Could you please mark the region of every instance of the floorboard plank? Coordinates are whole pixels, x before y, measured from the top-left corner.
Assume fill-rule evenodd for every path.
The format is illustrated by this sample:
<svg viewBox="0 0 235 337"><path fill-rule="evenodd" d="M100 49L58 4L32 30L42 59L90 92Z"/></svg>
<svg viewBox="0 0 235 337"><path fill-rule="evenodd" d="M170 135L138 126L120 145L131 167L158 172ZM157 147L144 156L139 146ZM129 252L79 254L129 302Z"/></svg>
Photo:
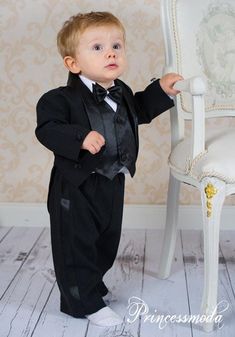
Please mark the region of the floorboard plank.
<svg viewBox="0 0 235 337"><path fill-rule="evenodd" d="M233 288L233 294L235 294L235 231L221 231L220 236L220 246L224 260L225 260L230 279L231 285Z"/></svg>
<svg viewBox="0 0 235 337"><path fill-rule="evenodd" d="M158 268L163 238L163 231L149 230L147 232L146 247L144 281L142 298L149 307L149 314L153 316L153 321L148 320L144 320L144 314L141 318L141 323L140 336L143 337L155 336L174 337L178 336L185 337L191 337L191 325L182 325L175 323L171 323L165 324L163 319L168 315L173 316L173 315L188 314L188 301L186 289L185 278L182 255L182 250L180 238L177 239L176 249L170 277L166 280L162 280L157 277L157 266ZM160 324L160 316L163 315L162 320Z"/></svg>
<svg viewBox="0 0 235 337"><path fill-rule="evenodd" d="M230 230L226 230L228 231L221 231L220 236L220 247L223 259L223 261L225 264L229 278L229 283L231 287L232 291L232 295L230 291L229 294L233 296L230 303L234 303L233 304L234 305L229 308L230 312L230 317L233 321L234 320L235 314L235 307L234 302L235 296L235 232ZM235 328L235 323L234 325L234 330Z"/></svg>
<svg viewBox="0 0 235 337"><path fill-rule="evenodd" d="M0 227L0 243L1 243L13 228L14 227Z"/></svg>
<svg viewBox="0 0 235 337"><path fill-rule="evenodd" d="M53 273L50 243L49 229L45 229L16 276L10 286L5 293L0 303L0 321L5 323L0 325L0 336L9 337L30 337L32 332L48 297L55 281L54 272ZM28 240L33 236L28 235Z"/></svg>
<svg viewBox="0 0 235 337"><path fill-rule="evenodd" d="M7 232L7 227L5 234L8 233L4 238L0 244L0 272L1 276L0 289L0 299L2 298L5 292L20 269L24 263L29 253L43 230L43 228L37 227L33 228L25 227L16 227L11 230Z"/></svg>
<svg viewBox="0 0 235 337"><path fill-rule="evenodd" d="M39 320L33 332L32 337L84 337L87 331L88 321L85 319L77 319L63 313L59 311L60 303L60 296L58 287L56 282L50 295L49 299L44 308L41 315Z"/></svg>

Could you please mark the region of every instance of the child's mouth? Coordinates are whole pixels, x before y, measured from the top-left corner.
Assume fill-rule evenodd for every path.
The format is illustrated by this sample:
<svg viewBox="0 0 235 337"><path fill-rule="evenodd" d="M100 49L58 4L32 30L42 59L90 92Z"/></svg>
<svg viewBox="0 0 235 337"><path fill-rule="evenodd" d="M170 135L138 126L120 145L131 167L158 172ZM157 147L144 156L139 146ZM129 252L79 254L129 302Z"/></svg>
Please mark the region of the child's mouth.
<svg viewBox="0 0 235 337"><path fill-rule="evenodd" d="M111 69L115 69L119 66L116 64L110 64L105 67Z"/></svg>

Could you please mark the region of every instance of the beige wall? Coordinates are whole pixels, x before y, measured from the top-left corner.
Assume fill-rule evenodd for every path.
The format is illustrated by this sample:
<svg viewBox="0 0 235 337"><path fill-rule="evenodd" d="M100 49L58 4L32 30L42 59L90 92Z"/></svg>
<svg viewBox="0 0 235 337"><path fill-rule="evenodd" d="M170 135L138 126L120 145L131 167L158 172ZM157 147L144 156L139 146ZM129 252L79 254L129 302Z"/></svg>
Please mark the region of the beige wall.
<svg viewBox="0 0 235 337"><path fill-rule="evenodd" d="M162 36L159 19L159 0L68 0L64 1L52 0L9 0L0 2L3 25L1 32L1 78L0 153L0 202L45 202L50 169L52 164L52 154L41 146L34 137L35 121L35 105L40 96L47 90L65 84L67 73L57 52L56 45L56 34L62 23L70 16L80 11L107 10L111 11L119 17L126 27L127 35L129 69L123 78L134 90L140 90L149 83L150 79L161 75L164 57ZM168 178L167 158L169 150L169 111L148 125L140 127L140 153L137 165L137 173L134 179L127 177L126 192L126 203L155 204L165 204ZM196 190L183 188L181 198L183 203L196 203L198 199Z"/></svg>

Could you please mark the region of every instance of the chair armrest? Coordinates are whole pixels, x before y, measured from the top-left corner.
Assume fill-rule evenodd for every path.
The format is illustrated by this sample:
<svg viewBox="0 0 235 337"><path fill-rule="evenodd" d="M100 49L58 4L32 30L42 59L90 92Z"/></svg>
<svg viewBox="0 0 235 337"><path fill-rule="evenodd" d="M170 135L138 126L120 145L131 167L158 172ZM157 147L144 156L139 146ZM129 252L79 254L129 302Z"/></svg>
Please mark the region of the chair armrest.
<svg viewBox="0 0 235 337"><path fill-rule="evenodd" d="M192 96L192 133L191 137L192 141L191 154L191 162L196 157L205 151L205 108L204 95L207 89L206 82L200 77L193 77L188 79L176 82L173 89L190 93Z"/></svg>
<svg viewBox="0 0 235 337"><path fill-rule="evenodd" d="M193 77L188 79L179 81L175 83L174 88L175 89L181 91L187 92L194 96L201 95L205 94L207 86L206 87L206 82L200 77Z"/></svg>

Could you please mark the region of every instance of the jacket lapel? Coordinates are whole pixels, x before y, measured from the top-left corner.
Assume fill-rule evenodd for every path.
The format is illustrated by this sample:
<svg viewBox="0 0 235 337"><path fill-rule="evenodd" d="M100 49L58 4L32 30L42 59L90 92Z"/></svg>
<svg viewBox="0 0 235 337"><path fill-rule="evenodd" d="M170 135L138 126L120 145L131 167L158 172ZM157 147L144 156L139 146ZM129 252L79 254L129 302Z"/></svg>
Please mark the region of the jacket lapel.
<svg viewBox="0 0 235 337"><path fill-rule="evenodd" d="M100 111L93 95L89 89L87 87L81 80L79 76L70 72L69 75L68 81L68 85L74 88L81 96L83 101L84 107L88 117L90 123L91 129L96 131L103 135L104 136L105 135L104 131L104 127L102 117Z"/></svg>
<svg viewBox="0 0 235 337"><path fill-rule="evenodd" d="M138 136L138 121L135 109L133 95L129 92L127 90L120 80L116 80L115 83L116 83L122 87L123 97L124 100L128 108L129 117L130 121L135 137L137 149L138 150L139 143Z"/></svg>

